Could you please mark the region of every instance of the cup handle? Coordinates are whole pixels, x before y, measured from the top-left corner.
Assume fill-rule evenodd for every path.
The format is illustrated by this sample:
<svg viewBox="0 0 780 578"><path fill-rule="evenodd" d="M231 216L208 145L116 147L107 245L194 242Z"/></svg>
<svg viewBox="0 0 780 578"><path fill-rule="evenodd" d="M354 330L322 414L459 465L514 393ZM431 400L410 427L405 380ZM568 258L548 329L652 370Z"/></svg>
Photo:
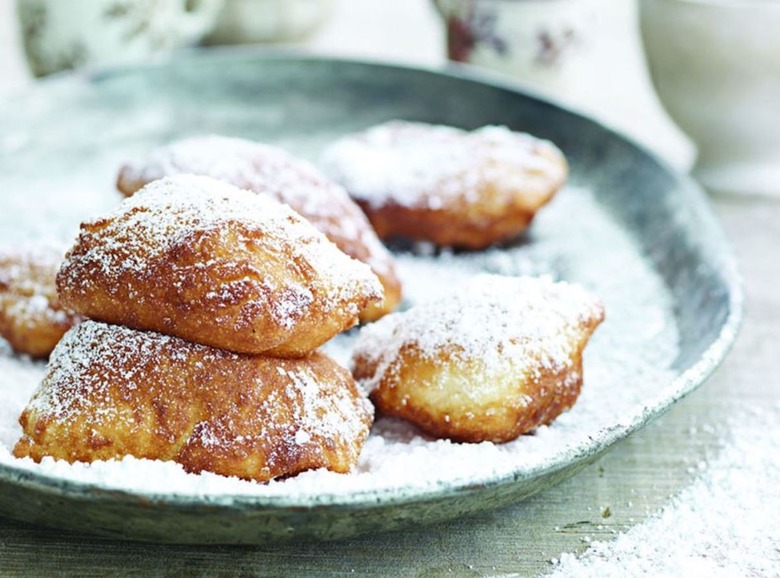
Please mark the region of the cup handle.
<svg viewBox="0 0 780 578"><path fill-rule="evenodd" d="M216 24L218 16L224 5L224 0L180 0L181 3L180 14L177 24L182 36L190 40L198 40L210 32Z"/></svg>

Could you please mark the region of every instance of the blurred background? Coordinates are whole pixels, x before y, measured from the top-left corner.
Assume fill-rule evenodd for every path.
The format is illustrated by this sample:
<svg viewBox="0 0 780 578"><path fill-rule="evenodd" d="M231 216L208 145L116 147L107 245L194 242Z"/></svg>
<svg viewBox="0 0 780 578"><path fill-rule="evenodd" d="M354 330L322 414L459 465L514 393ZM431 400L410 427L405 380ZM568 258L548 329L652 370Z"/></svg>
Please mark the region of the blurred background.
<svg viewBox="0 0 780 578"><path fill-rule="evenodd" d="M767 0L393 0L49 0L0 0L0 96L25 88L38 78L70 69L108 66L176 55L177 51L235 45L292 49L319 54L438 67L457 62L543 94L593 116L642 143L680 171L691 170L709 189L775 195L780 179L780 2Z"/></svg>

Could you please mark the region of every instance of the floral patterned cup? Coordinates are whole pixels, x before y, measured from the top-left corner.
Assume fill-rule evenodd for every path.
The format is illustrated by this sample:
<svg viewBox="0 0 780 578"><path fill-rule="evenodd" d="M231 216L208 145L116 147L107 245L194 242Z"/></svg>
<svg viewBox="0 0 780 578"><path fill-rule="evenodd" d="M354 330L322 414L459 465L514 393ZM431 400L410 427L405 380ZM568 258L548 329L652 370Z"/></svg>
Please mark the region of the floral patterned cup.
<svg viewBox="0 0 780 578"><path fill-rule="evenodd" d="M554 96L579 104L590 100L595 87L609 71L610 31L605 31L605 26L614 24L607 13L612 0L433 0L446 22L449 59L472 64L506 74L517 80Z"/></svg>
<svg viewBox="0 0 780 578"><path fill-rule="evenodd" d="M85 65L102 65L131 62L198 42L214 25L224 0L17 0L17 8L27 60L33 74L40 76Z"/></svg>
<svg viewBox="0 0 780 578"><path fill-rule="evenodd" d="M582 60L591 57L594 47L594 34L599 23L599 9L604 0L433 0L447 21L448 53L450 60L479 64L525 76L552 78L569 74L571 69L579 68Z"/></svg>

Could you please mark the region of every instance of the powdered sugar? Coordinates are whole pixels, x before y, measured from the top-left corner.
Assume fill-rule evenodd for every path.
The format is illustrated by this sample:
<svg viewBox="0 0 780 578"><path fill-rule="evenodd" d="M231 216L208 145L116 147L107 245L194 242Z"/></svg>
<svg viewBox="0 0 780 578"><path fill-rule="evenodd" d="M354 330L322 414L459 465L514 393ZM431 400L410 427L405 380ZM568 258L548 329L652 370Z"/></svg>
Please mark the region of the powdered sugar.
<svg viewBox="0 0 780 578"><path fill-rule="evenodd" d="M340 216L338 209L341 201L347 198L344 190L329 181L312 165L306 161L296 158L279 148L242 139L213 135L179 140L152 151L148 157L131 162L123 168L123 175L128 181L149 182L168 176L180 174L195 174L208 176L244 189L265 193L306 213L332 219L337 222Z"/></svg>
<svg viewBox="0 0 780 578"><path fill-rule="evenodd" d="M363 449L356 472L347 476L318 470L263 486L210 474L188 475L174 464L129 458L119 461L69 465L45 459L41 464L12 458L8 450L21 434L15 421L42 377L44 367L7 354L0 356L0 463L68 479L144 493L202 496L248 495L273 497L340 496L344 499L362 492L422 491L533 471L554 460L568 459L592 439L641 415L648 403L670 394L668 387L676 373L669 368L677 353L677 336L671 298L660 277L642 256L628 233L621 229L586 190L568 187L539 214L529 235L520 245L467 254L416 252L396 256L409 304L436 299L482 271L512 275L543 274L581 284L602 299L608 316L585 351L583 392L574 408L549 425L507 444L463 444L430 439L405 424L389 419L380 419ZM326 350L342 363L348 362L358 330L354 329L328 344Z"/></svg>
<svg viewBox="0 0 780 578"><path fill-rule="evenodd" d="M729 435L723 439L720 454L703 468L701 475L670 502L662 512L618 537L612 542L594 542L580 559L566 553L555 561L556 567L550 577L611 578L644 575L660 578L672 578L683 575L716 578L747 576L780 577L780 533L776 527L780 516L780 500L777 496L777 489L780 484L780 465L777 460L780 450L780 404L773 407L735 415L729 421Z"/></svg>
<svg viewBox="0 0 780 578"><path fill-rule="evenodd" d="M65 247L41 243L10 247L0 247L0 335L6 338L15 350L40 358L46 358L62 335L72 326L80 320L79 316L62 306L58 297L55 284L56 271L65 253Z"/></svg>
<svg viewBox="0 0 780 578"><path fill-rule="evenodd" d="M120 174L120 186L129 187L177 174L193 174L209 176L241 188L268 195L292 207L350 255L365 260L379 275L391 272L390 256L375 234L363 214L349 197L344 189L327 178L309 162L295 157L280 148L243 139L212 135L177 140L154 150L145 157L126 164ZM356 243L362 247L360 255L351 253Z"/></svg>
<svg viewBox="0 0 780 578"><path fill-rule="evenodd" d="M330 182L309 162L294 157L282 149L275 147L242 139L213 135L178 140L152 151L147 157L128 163L123 169L123 175L128 181L147 182L178 174L195 174L209 176L238 187L268 194L287 204L300 207L307 213L337 218L339 202L347 196L344 190Z"/></svg>
<svg viewBox="0 0 780 578"><path fill-rule="evenodd" d="M355 356L376 360L376 370L361 383L369 391L375 387L404 346L414 344L418 356L435 360L446 350L449 363L465 364L478 360L486 379L495 379L499 374L511 371L521 379L540 369L557 372L571 366L572 343L578 343L582 324L588 326L603 315L598 299L578 286L565 283L554 283L550 277L512 277L484 274L456 287L452 293L418 305L408 311L384 318L363 330L355 347Z"/></svg>
<svg viewBox="0 0 780 578"><path fill-rule="evenodd" d="M112 326L90 321L85 321L65 335L58 345L48 367L48 380L58 382L57 387L41 387L28 405L30 409L52 416L59 422L67 426L69 421L79 416L78 412L84 410L78 400L92 398L97 399L106 398L108 390L112 387L111 378L115 376L121 380L127 390L135 390L144 384L149 364L162 356L170 356L174 360L183 360L183 348L179 339L154 333L140 332L120 326ZM217 355L232 359L236 355L191 343L190 348L204 358L213 358ZM137 361L129 367L124 364L130 356ZM102 371L96 373L92 366L99 362ZM135 428L134 424L125 422L124 427Z"/></svg>
<svg viewBox="0 0 780 578"><path fill-rule="evenodd" d="M253 194L209 177L178 175L153 182L105 217L86 223L82 228L77 250L69 254L60 272L60 282L75 292L92 284L97 269L109 295L122 286L121 280L129 277L145 278L154 273L153 264L178 245L188 246L198 242L194 234L213 233L223 238L238 234L237 244L251 247L255 240L241 235L261 235L264 251L285 261L288 252L295 266L315 269L321 290L318 303L324 308L349 307L351 293L379 298L382 290L378 280L363 263L347 257L318 231L288 207L267 196ZM272 294L274 298L267 309L282 327L289 328L306 315L315 299L310 288L304 284L290 282L280 288L272 270L264 270L265 264L253 262L251 272L243 269L244 265L221 259L220 267L233 266L225 285L216 287L209 293L215 317L227 305L233 305L237 297L233 294L259 278L259 295ZM145 295L140 294L130 296L142 304ZM197 262L194 267L208 267L211 262ZM244 227L236 233L230 224ZM183 279L175 282L186 285L186 270ZM276 262L268 258L271 268Z"/></svg>
<svg viewBox="0 0 780 578"><path fill-rule="evenodd" d="M66 334L53 353L46 377L28 405L24 454L36 456L42 453L79 459L85 455L96 458L105 447L108 455L123 454L179 461L190 469L194 465L188 450L193 447L232 452L243 455L261 451L262 463L274 473L263 477L288 473L298 454L326 447L348 462L355 459L361 441L367 435L370 413L355 389L347 387L346 372L335 372L332 363L321 354L298 360L273 359L235 354L187 342L174 337L86 320Z"/></svg>
<svg viewBox="0 0 780 578"><path fill-rule="evenodd" d="M558 151L551 143L498 126L489 126L470 132L447 126L397 121L392 121L341 139L326 149L321 162L323 169L350 192L352 196L373 206L392 203L407 207L438 209L455 197L465 195L467 201L474 202L481 183L496 182L508 188L521 188L527 173L547 174L556 181L561 168L539 153L539 149Z"/></svg>
<svg viewBox="0 0 780 578"><path fill-rule="evenodd" d="M65 248L54 244L26 245L12 247L0 247L0 307L5 308L5 313L19 326L31 327L38 323L62 324L73 322L74 316L60 307L57 301L54 283L54 276L65 254ZM9 289L17 297L4 299L2 293L4 289Z"/></svg>
<svg viewBox="0 0 780 578"><path fill-rule="evenodd" d="M242 222L260 229L277 242L295 243L303 248L317 250L320 246L318 237L311 227L286 206L264 196L253 195L217 180L193 175L181 175L156 181L128 200L105 218L89 224L100 226L101 221L114 219L107 231L115 242L109 246L100 246L94 258L100 262L106 274L118 269L144 270L145 264L140 260L146 255L156 256L172 245L183 235L187 235L195 227L203 229L220 228L231 221ZM334 265L332 256L326 264ZM120 258L112 257L113 252L119 254ZM317 255L324 258L328 255Z"/></svg>

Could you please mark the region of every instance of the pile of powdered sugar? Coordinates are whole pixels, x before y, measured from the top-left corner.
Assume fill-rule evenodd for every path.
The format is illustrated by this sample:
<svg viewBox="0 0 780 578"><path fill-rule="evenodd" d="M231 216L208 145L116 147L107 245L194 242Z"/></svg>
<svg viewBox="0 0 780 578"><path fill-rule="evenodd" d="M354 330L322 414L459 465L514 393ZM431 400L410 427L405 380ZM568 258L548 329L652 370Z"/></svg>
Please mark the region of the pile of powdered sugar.
<svg viewBox="0 0 780 578"><path fill-rule="evenodd" d="M567 553L554 561L555 568L550 577L615 578L643 575L664 578L687 576L714 578L729 578L739 576L780 576L780 533L777 524L780 519L780 500L777 489L780 484L780 427L780 403L773 407L736 412L729 421L729 433L723 440L719 455L708 463L700 476L672 500L660 513L609 542L592 542L588 550L579 558Z"/></svg>
<svg viewBox="0 0 780 578"><path fill-rule="evenodd" d="M177 464L127 458L119 461L69 464L45 458L39 465L28 459L18 460L9 453L22 432L15 422L44 374L45 366L0 351L0 464L57 477L148 494L202 496L209 500L229 495L303 499L332 496L345 499L366 492L420 491L535 471L553 462L560 463L573 458L607 431L634 422L648 404L675 392L669 389L676 374L670 367L678 352L678 337L669 292L651 264L644 259L631 234L623 230L595 200L588 190L568 186L539 214L526 240L514 246L467 254L438 253L425 246L397 255L397 264L404 286L406 304L434 299L483 272L511 275L543 275L580 284L603 300L607 319L597 330L584 354L584 389L576 405L549 426L538 428L534 433L505 444L462 444L427 438L400 421L380 418L365 445L356 472L345 475L321 471L308 472L289 479L260 484L209 474L186 474ZM348 364L357 329L328 343L324 349L341 363Z"/></svg>

